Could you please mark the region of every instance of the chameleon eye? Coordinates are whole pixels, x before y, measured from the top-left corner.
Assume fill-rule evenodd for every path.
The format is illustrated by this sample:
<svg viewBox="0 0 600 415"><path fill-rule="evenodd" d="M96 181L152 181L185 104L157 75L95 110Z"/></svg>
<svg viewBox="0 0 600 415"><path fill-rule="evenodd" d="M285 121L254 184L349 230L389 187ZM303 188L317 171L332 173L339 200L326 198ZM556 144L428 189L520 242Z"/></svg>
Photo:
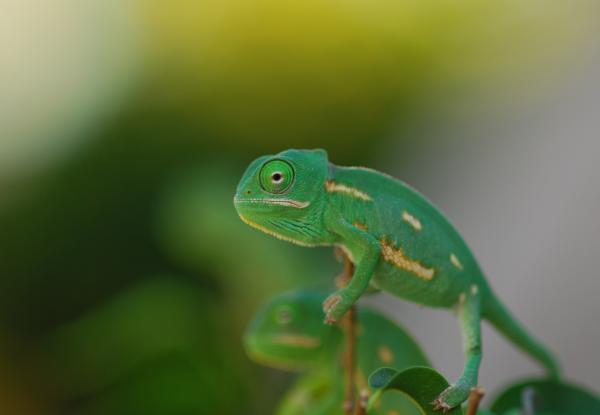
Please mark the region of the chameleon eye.
<svg viewBox="0 0 600 415"><path fill-rule="evenodd" d="M268 192L277 194L284 193L292 185L294 178L294 169L288 162L281 160L271 160L263 165L259 175L261 187Z"/></svg>

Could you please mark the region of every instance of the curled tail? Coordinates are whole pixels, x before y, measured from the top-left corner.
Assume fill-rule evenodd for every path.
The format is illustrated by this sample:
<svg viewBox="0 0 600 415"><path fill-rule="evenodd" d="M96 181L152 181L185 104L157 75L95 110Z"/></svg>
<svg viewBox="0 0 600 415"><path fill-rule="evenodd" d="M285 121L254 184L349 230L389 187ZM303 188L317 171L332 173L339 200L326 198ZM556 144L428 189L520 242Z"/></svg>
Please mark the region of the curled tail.
<svg viewBox="0 0 600 415"><path fill-rule="evenodd" d="M560 374L560 369L556 361L550 352L529 334L497 299L491 294L483 310L483 317L488 321L501 333L522 350L529 354L548 370L549 374L552 378L558 378Z"/></svg>

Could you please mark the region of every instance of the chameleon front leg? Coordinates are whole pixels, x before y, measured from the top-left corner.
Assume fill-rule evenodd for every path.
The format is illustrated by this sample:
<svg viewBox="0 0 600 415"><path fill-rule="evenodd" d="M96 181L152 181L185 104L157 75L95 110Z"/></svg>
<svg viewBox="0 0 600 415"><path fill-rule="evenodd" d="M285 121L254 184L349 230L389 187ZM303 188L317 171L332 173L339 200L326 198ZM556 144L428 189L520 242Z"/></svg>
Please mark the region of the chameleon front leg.
<svg viewBox="0 0 600 415"><path fill-rule="evenodd" d="M442 409L445 412L454 407L459 405L467 399L471 391L477 384L479 368L482 356L481 349L481 299L476 286L472 286L472 288L468 294L462 295L458 305L457 310L463 341L463 345L465 360L463 371L458 380L439 395L432 404L436 410Z"/></svg>
<svg viewBox="0 0 600 415"><path fill-rule="evenodd" d="M332 230L341 236L343 241L354 247L357 247L360 254L355 259L355 269L351 280L348 285L340 289L326 299L323 304L323 308L326 315L325 320L326 324L332 324L340 320L341 318L367 289L371 278L379 260L380 256L380 246L378 240L366 232L353 226L344 220L340 220Z"/></svg>

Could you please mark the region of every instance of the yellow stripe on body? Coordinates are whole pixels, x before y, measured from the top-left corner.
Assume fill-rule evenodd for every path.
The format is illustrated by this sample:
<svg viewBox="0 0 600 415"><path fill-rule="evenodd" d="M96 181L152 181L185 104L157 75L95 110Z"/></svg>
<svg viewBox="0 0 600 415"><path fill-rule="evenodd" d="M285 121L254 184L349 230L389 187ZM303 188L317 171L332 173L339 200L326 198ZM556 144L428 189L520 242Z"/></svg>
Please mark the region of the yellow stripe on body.
<svg viewBox="0 0 600 415"><path fill-rule="evenodd" d="M352 197L366 201L371 201L372 199L368 194L355 188L347 186L343 184L337 183L331 180L327 180L325 183L325 187L327 192L334 193L342 193Z"/></svg>
<svg viewBox="0 0 600 415"><path fill-rule="evenodd" d="M368 232L368 227L366 225L356 221L354 223L353 221L353 226L365 232Z"/></svg>
<svg viewBox="0 0 600 415"><path fill-rule="evenodd" d="M282 345L292 346L310 349L318 348L321 344L320 339L313 337L304 335L288 334L280 334L272 337L271 339L274 343Z"/></svg>
<svg viewBox="0 0 600 415"><path fill-rule="evenodd" d="M433 279L435 272L434 268L427 268L417 261L407 257L402 249L396 247L390 242L384 239L380 239L380 244L382 252L382 256L385 260L401 269L408 271L423 279L428 281Z"/></svg>

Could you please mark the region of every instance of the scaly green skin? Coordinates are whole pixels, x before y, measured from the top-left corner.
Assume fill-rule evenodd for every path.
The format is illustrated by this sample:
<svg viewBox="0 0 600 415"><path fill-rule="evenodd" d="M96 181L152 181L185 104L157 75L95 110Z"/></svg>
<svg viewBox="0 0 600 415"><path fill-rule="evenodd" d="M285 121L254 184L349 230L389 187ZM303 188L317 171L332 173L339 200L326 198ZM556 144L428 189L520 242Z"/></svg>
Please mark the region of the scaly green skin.
<svg viewBox="0 0 600 415"><path fill-rule="evenodd" d="M551 355L518 324L491 291L473 255L459 234L443 215L423 196L399 180L367 168L336 166L328 162L326 152L322 150L288 150L275 155L263 156L251 163L238 185L234 203L241 218L250 225L279 238L305 246L338 245L348 253L355 265L355 272L349 285L333 294L324 303L327 323L337 322L370 285L407 300L432 307L456 308L464 342L465 360L463 372L457 381L441 394L434 403L437 408L446 410L462 403L476 384L481 357L480 321L483 317L517 345L544 365L553 376L558 376L558 367Z"/></svg>
<svg viewBox="0 0 600 415"><path fill-rule="evenodd" d="M271 367L307 372L290 393L279 413L285 414L292 410L313 415L342 413L344 377L341 366L341 356L344 351L344 337L340 327L322 324L321 304L327 296L317 292L301 291L279 295L272 299L256 313L247 330L244 340L246 351L253 360ZM393 366L401 370L411 366L430 366L429 362L416 343L405 331L378 313L362 307L358 315L359 322L356 354L357 368L356 380L361 389L368 388L366 381L370 373L382 366ZM382 403L382 409L405 410L397 413L419 413L406 398L390 396L391 400ZM307 395L313 395L311 400Z"/></svg>

